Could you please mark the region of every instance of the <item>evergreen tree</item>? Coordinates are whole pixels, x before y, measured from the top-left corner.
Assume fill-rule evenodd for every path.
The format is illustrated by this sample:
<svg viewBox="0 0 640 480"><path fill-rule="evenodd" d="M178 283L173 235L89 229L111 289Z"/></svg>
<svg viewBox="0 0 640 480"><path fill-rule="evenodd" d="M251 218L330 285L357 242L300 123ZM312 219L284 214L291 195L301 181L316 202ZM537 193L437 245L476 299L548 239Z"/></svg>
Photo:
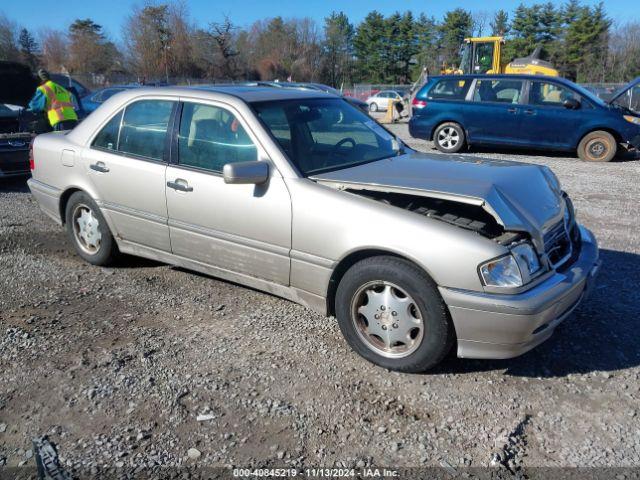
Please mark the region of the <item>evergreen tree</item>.
<svg viewBox="0 0 640 480"><path fill-rule="evenodd" d="M490 24L491 30L493 36L506 36L509 31L509 17L506 11L501 9L497 11L493 19Z"/></svg>
<svg viewBox="0 0 640 480"><path fill-rule="evenodd" d="M418 33L413 15L410 11L406 11L400 18L398 26L398 36L396 44L397 53L396 57L397 65L396 78L394 83L411 83L411 62L415 61L415 57L419 50Z"/></svg>
<svg viewBox="0 0 640 480"><path fill-rule="evenodd" d="M522 4L516 8L510 30L509 40L505 46L505 58L509 61L530 55L538 46L542 47L543 58L550 58L557 50L557 40L559 32L560 18L558 11L551 2L543 4L536 4L529 7Z"/></svg>
<svg viewBox="0 0 640 480"><path fill-rule="evenodd" d="M18 38L18 44L20 52L21 60L33 69L37 68L38 62L38 44L34 38L26 28L22 28Z"/></svg>
<svg viewBox="0 0 640 480"><path fill-rule="evenodd" d="M358 66L361 77L371 82L382 82L384 77L385 63L385 42L384 38L385 28L385 24L384 17L378 12L374 10L367 15L357 28L354 40L354 47L358 62Z"/></svg>
<svg viewBox="0 0 640 480"><path fill-rule="evenodd" d="M117 57L117 51L113 43L107 41L102 29L102 26L87 18L88 19L77 19L69 26L69 68L71 72L90 73L104 73L114 64L114 57Z"/></svg>
<svg viewBox="0 0 640 480"><path fill-rule="evenodd" d="M323 47L325 70L330 85L340 88L341 83L351 81L353 74L352 69L354 28L346 15L342 12L332 12L330 16L325 18L325 23L324 27L325 39Z"/></svg>
<svg viewBox="0 0 640 480"><path fill-rule="evenodd" d="M384 24L383 49L382 52L384 71L382 79L384 83L395 83L395 79L398 71L400 50L400 41L399 43L401 15L397 12L385 19Z"/></svg>
<svg viewBox="0 0 640 480"><path fill-rule="evenodd" d="M608 33L611 22L606 15L602 4L592 8L580 5L576 2L569 2L563 11L564 33L560 46L558 57L558 63L562 74L567 77L579 81L594 81L603 77L608 41Z"/></svg>
<svg viewBox="0 0 640 480"><path fill-rule="evenodd" d="M461 8L446 12L443 22L440 26L441 58L442 62L450 66L455 66L459 65L460 61L459 51L464 39L472 35L473 25L473 19L471 13Z"/></svg>
<svg viewBox="0 0 640 480"><path fill-rule="evenodd" d="M431 74L439 72L440 66L437 59L438 37L438 33L435 19L432 17L427 17L423 12L414 23L414 31L416 38L416 53L415 57L416 63L413 69L412 76L415 81L425 67Z"/></svg>

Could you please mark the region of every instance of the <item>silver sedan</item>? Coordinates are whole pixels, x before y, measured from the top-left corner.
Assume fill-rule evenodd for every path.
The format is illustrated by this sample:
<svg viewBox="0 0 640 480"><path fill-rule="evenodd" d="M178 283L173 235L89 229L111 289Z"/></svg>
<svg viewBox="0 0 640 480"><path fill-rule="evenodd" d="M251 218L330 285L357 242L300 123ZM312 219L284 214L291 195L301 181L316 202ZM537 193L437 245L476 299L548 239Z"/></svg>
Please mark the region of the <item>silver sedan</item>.
<svg viewBox="0 0 640 480"><path fill-rule="evenodd" d="M449 156L430 156L413 151L365 114L338 97L318 92L256 87L134 89L113 96L71 132L39 135L33 143L30 188L44 212L64 227L79 256L95 265L108 265L121 253L151 258L259 289L295 301L323 314L336 316L345 338L358 354L383 367L408 372L422 371L435 366L454 347L459 357L504 358L516 356L545 341L587 294L599 265L597 244L592 234L577 223L570 201L549 169L533 165Z"/></svg>

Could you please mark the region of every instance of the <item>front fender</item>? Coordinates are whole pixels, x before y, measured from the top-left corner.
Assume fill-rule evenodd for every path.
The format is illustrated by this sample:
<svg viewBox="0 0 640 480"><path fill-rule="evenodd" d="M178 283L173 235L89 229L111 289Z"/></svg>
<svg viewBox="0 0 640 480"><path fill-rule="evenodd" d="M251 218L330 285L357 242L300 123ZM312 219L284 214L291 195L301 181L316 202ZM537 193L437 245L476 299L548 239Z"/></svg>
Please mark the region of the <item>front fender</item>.
<svg viewBox="0 0 640 480"><path fill-rule="evenodd" d="M486 238L469 231L358 195L315 183L307 179L287 180L292 200L292 213L291 286L325 297L332 273L341 260L356 252L373 250L390 253L406 258L419 266L439 285L478 291L483 291L476 269L480 263L506 253L506 248Z"/></svg>

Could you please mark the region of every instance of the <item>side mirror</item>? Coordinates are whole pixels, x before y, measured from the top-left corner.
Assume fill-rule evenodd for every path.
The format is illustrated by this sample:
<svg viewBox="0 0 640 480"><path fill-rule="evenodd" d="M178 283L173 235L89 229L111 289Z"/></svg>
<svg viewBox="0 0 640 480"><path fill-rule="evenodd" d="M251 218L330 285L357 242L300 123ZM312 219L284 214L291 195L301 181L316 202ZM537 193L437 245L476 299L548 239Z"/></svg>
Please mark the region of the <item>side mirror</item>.
<svg viewBox="0 0 640 480"><path fill-rule="evenodd" d="M579 109L581 105L579 101L574 98L568 98L563 102L563 106L568 109Z"/></svg>
<svg viewBox="0 0 640 480"><path fill-rule="evenodd" d="M224 165L223 170L223 178L226 184L261 184L267 182L269 175L269 163L264 161L245 161L247 162L229 163Z"/></svg>

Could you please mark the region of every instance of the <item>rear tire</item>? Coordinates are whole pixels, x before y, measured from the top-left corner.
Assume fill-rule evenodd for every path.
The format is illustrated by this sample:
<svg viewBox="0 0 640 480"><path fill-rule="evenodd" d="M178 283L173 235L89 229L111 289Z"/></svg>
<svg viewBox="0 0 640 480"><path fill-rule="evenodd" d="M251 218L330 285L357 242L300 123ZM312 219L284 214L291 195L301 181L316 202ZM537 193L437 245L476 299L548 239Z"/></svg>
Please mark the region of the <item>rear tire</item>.
<svg viewBox="0 0 640 480"><path fill-rule="evenodd" d="M67 234L79 256L93 265L104 266L112 264L119 254L119 250L106 222L98 207L89 195L84 192L76 192L71 195L66 205L65 218Z"/></svg>
<svg viewBox="0 0 640 480"><path fill-rule="evenodd" d="M426 371L439 363L450 351L455 339L454 329L450 320L448 310L433 281L425 272L410 262L400 258L388 256L366 258L352 266L341 279L336 293L335 310L339 325L344 337L355 352L371 362L387 369L413 373Z"/></svg>
<svg viewBox="0 0 640 480"><path fill-rule="evenodd" d="M378 107L376 103L374 102L372 102L369 106L369 111L372 112L376 112L378 111Z"/></svg>
<svg viewBox="0 0 640 480"><path fill-rule="evenodd" d="M605 131L595 131L589 133L583 137L578 146L577 153L580 159L591 162L609 162L614 158L617 152L617 143L613 135Z"/></svg>
<svg viewBox="0 0 640 480"><path fill-rule="evenodd" d="M445 122L437 127L434 133L433 140L436 148L443 153L457 153L465 146L466 142L465 134L462 126L454 122Z"/></svg>

